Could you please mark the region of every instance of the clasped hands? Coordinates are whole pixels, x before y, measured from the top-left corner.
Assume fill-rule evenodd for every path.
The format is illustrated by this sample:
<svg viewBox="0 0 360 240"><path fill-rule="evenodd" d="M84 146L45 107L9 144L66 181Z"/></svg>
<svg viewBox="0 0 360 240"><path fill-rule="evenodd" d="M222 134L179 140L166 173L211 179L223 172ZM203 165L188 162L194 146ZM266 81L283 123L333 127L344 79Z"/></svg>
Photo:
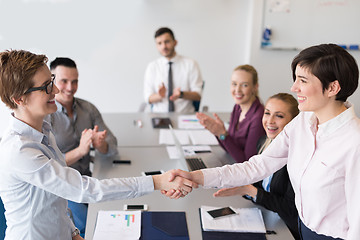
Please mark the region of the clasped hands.
<svg viewBox="0 0 360 240"><path fill-rule="evenodd" d="M177 199L181 197L185 197L189 193L191 192L193 188L198 188L198 185L204 185L204 177L202 171L200 170L189 172L178 169L174 170L171 170L161 175L157 175L153 176L154 180L154 185L156 190L161 190L161 193L168 197L172 199ZM248 185L244 186L237 187L231 188L224 188L219 190L212 195L215 197L221 197L237 195L249 195L253 197L257 195L257 189L252 185Z"/></svg>
<svg viewBox="0 0 360 240"><path fill-rule="evenodd" d="M203 185L203 179L202 181L203 175L201 171L188 172L178 169L175 170L171 170L163 174L159 175L154 175L153 177L155 190L161 190L161 193L168 197L172 199L177 199L181 197L185 197L189 193L191 192L193 188L198 188L198 185Z"/></svg>
<svg viewBox="0 0 360 240"><path fill-rule="evenodd" d="M83 155L87 154L90 150L91 145L100 152L103 153L107 153L108 149L108 146L106 140L107 132L106 130L102 131L99 131L99 129L97 125L96 126L95 124L94 129L84 129L81 136L80 140L79 149Z"/></svg>

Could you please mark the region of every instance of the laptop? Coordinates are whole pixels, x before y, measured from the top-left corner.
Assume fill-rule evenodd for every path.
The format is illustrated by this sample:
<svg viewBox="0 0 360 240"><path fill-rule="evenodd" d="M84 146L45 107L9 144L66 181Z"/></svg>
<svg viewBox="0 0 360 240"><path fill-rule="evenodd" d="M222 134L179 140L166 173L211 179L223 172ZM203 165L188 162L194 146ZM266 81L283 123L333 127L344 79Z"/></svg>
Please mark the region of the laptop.
<svg viewBox="0 0 360 240"><path fill-rule="evenodd" d="M171 133L174 140L175 146L178 152L180 157L179 158L181 165L184 169L182 170L188 170L193 171L202 169L206 168L206 166L200 157L185 157L183 149L171 125L169 123L169 128Z"/></svg>

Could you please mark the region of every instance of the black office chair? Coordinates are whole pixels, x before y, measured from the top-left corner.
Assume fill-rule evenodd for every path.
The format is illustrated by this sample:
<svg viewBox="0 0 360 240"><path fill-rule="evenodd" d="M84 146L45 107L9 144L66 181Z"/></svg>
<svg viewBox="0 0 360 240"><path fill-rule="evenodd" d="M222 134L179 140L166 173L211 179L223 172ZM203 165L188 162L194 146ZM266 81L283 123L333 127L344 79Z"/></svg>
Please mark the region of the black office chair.
<svg viewBox="0 0 360 240"><path fill-rule="evenodd" d="M5 211L3 203L0 197L0 239L4 239L5 237L5 232L7 227L6 223L5 214L4 216Z"/></svg>

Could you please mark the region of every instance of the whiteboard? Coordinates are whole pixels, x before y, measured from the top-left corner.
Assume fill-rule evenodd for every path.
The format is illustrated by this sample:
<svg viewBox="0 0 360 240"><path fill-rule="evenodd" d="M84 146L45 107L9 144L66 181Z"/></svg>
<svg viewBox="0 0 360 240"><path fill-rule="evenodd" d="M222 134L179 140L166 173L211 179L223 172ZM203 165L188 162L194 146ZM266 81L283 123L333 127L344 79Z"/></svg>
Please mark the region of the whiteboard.
<svg viewBox="0 0 360 240"><path fill-rule="evenodd" d="M270 45L264 48L277 49L303 49L309 46L325 43L333 43L348 46L358 46L360 43L360 29L358 25L360 22L360 0L265 0L264 17L263 29L270 26L271 32Z"/></svg>

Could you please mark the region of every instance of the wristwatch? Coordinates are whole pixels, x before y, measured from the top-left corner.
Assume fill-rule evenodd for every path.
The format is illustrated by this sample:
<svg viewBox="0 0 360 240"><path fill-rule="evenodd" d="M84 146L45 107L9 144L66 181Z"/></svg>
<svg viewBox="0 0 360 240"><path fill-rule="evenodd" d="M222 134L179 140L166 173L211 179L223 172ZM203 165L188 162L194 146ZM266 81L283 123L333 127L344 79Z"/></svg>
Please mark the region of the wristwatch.
<svg viewBox="0 0 360 240"><path fill-rule="evenodd" d="M182 91L180 91L180 95L179 98L183 98L184 94L184 92Z"/></svg>
<svg viewBox="0 0 360 240"><path fill-rule="evenodd" d="M226 130L225 134L220 134L219 139L223 141L224 140L225 140L228 134Z"/></svg>
<svg viewBox="0 0 360 240"><path fill-rule="evenodd" d="M72 237L74 237L80 234L80 232L78 228L74 228L76 229L72 232Z"/></svg>

